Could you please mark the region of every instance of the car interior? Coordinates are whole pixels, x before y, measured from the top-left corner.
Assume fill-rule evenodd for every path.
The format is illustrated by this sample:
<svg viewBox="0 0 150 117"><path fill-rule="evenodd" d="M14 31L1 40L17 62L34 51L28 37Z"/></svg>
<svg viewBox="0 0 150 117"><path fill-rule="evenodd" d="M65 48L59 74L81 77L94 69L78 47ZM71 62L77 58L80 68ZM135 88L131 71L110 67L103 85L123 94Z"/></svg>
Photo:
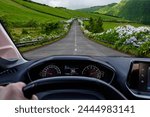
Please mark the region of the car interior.
<svg viewBox="0 0 150 117"><path fill-rule="evenodd" d="M24 57L18 48L18 47L6 29L2 22L0 24L0 86L5 86L11 83L24 82L26 85L22 90L26 98L31 99L32 95L35 94L39 100L150 100L150 58L142 57L131 56L111 56L111 51L109 56L83 55L78 55L74 54L70 55L51 55L46 57L30 60ZM60 23L48 23L46 28L41 28L41 30L45 29L49 35L43 34L46 37L53 35L51 33L52 31L48 28L62 28L64 24L63 30L65 33L70 29L75 39L73 40L67 38L68 44L72 44L72 46L81 46L82 49L86 50L86 47L89 47L89 54L94 50L98 53L104 49L102 48L97 51L92 44L99 41L99 40L106 45L120 44L124 44L124 47L130 45L135 48L139 48L144 42L148 43L148 36L144 41L143 37L139 42L135 37L126 32L118 36L123 37L123 41L118 41L112 39L110 43L109 40L103 40L103 38L91 43L87 38L86 44L79 37L80 43L79 45L78 36L83 36L83 33L88 35L96 39L104 34L109 34L104 36L104 38L111 38L111 33L115 30L122 32L126 29L130 31L130 29L137 29L128 25L122 27L119 25L128 23L133 24L137 22L121 19L117 19L120 17L114 16L110 17L113 19L108 19L111 15L102 16L107 21L101 22L103 21L100 17L97 21L91 18L82 18L78 19L78 17L73 18L65 22L64 20L68 19L67 9L69 14L71 15L76 13L63 7L56 7L51 9L55 9L52 13L45 9L49 8L46 4L35 3L32 1L25 0L23 1L13 0L12 7L15 3L16 7L27 9L23 11L27 13L27 19L30 18L30 12L35 16L35 20L39 14L39 19L45 17L43 20L47 21L47 18L56 18L59 20L61 20ZM38 26L44 25L44 21L39 25L37 21L28 20L31 22L26 22L27 27L21 30L24 35L28 35L28 30L39 30ZM102 25L108 23L109 23L110 27L114 25L120 26L119 28L111 29L103 33ZM38 36L38 39L34 41L32 39L32 45L39 43L36 41L41 41L41 43L45 43L43 38ZM93 23L93 27L98 22L102 27L95 26L99 29L89 29L92 27L89 22ZM16 25L15 29L18 31L20 27L13 21L14 19L12 18L12 24ZM27 39L22 41L25 46L31 43ZM140 36L149 33L145 28L146 32L143 32L136 36L142 37ZM98 11L93 13L92 17L96 17L98 15ZM112 7L112 10L116 15L115 8L120 8L121 6L117 7ZM130 38L127 40L124 35L128 34ZM56 15L55 10L60 11L60 13ZM22 21L24 24L24 18L22 14ZM59 43L58 43L57 47L61 50ZM30 26L30 23L35 24L35 26ZM72 22L73 28L69 27ZM77 53L77 48L75 48L74 52ZM41 8L42 6L44 10L40 12ZM96 33L97 30L101 30L101 32ZM82 41L85 46L85 47L82 47ZM124 0L120 3L124 3L126 1ZM31 8L33 4L35 8ZM127 54L122 52L122 55ZM20 12L14 8L18 13ZM79 31L80 28L83 32ZM91 48L95 49L90 51ZM58 36L55 38L61 38ZM108 24L105 28L107 29ZM113 5L112 3L109 7ZM82 30L84 28L88 29ZM88 43L90 45L85 45ZM53 49L53 44L51 51ZM112 51L116 49L113 48ZM39 55L41 54L39 50ZM102 53L107 53L107 51ZM60 51L59 53L64 52ZM8 10L8 12L12 12ZM81 16L85 14L81 14ZM17 21L19 22L19 18ZM142 24L138 24L138 26ZM95 32L91 32L94 30ZM56 37L52 37L52 39ZM65 41L62 43L66 43ZM98 47L98 43L96 46ZM147 51L149 52L149 48ZM144 18L140 19L143 20ZM87 25L84 27L82 26Z"/></svg>

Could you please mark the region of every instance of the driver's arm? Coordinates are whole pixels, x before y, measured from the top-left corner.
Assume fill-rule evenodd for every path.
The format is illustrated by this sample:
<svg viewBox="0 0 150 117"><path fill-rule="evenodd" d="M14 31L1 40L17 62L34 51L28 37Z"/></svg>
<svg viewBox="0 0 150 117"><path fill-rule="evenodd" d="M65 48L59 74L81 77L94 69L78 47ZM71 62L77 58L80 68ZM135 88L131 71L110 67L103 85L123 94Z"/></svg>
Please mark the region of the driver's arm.
<svg viewBox="0 0 150 117"><path fill-rule="evenodd" d="M22 89L25 85L24 83L20 82L16 83L13 83L8 85L4 87L5 86L0 86L0 100L27 100L27 98L25 98L23 94ZM38 99L34 94L32 97L32 100L37 100Z"/></svg>

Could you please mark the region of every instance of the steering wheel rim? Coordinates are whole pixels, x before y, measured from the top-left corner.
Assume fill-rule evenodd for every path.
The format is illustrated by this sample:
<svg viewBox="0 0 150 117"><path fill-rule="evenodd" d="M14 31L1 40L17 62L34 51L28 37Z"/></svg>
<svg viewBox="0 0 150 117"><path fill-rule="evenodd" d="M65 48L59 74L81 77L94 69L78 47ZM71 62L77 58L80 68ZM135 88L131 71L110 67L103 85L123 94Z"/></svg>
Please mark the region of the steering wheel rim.
<svg viewBox="0 0 150 117"><path fill-rule="evenodd" d="M126 100L127 98L116 89L112 86L111 85L106 83L103 81L98 79L85 77L77 76L59 76L57 77L45 78L34 81L26 85L23 89L24 96L30 99L31 99L32 95L35 94L46 91L58 90L62 89L66 90L69 89L73 89L80 90L82 89L87 90L91 90L96 92L100 94L101 95L103 95L106 99L111 100Z"/></svg>

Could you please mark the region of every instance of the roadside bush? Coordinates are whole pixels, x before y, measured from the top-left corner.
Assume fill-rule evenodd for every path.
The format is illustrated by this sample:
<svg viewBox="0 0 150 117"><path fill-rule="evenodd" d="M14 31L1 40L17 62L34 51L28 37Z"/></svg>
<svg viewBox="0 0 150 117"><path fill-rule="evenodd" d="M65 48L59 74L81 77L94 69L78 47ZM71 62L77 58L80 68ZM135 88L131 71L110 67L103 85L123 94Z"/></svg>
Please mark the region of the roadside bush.
<svg viewBox="0 0 150 117"><path fill-rule="evenodd" d="M52 22L49 22L51 23L46 23L42 28L42 32L48 35L49 34L53 31L60 28L60 26L59 22L54 22L56 23Z"/></svg>
<svg viewBox="0 0 150 117"><path fill-rule="evenodd" d="M139 47L141 48L138 48L138 55L141 56L148 56L146 55L150 54L150 41L149 41L147 42L146 42Z"/></svg>
<svg viewBox="0 0 150 117"><path fill-rule="evenodd" d="M88 22L85 26L85 28L89 31L93 33L99 33L104 31L103 27L101 26L103 26L103 22L100 16L98 19L96 19L90 18Z"/></svg>

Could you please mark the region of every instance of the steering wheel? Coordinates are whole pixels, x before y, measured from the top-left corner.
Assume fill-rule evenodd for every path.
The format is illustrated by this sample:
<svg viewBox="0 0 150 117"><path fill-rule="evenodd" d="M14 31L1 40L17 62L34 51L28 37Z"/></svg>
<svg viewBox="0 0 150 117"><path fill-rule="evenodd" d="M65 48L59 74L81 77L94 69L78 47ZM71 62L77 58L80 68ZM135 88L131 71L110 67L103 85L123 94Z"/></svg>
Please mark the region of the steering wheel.
<svg viewBox="0 0 150 117"><path fill-rule="evenodd" d="M126 99L119 91L109 84L106 83L101 80L92 78L76 76L62 76L58 77L55 77L40 79L32 82L26 85L23 89L24 96L30 99L31 98L33 94L43 93L45 95L40 99L95 99L93 100L98 99L117 100L124 100Z"/></svg>

